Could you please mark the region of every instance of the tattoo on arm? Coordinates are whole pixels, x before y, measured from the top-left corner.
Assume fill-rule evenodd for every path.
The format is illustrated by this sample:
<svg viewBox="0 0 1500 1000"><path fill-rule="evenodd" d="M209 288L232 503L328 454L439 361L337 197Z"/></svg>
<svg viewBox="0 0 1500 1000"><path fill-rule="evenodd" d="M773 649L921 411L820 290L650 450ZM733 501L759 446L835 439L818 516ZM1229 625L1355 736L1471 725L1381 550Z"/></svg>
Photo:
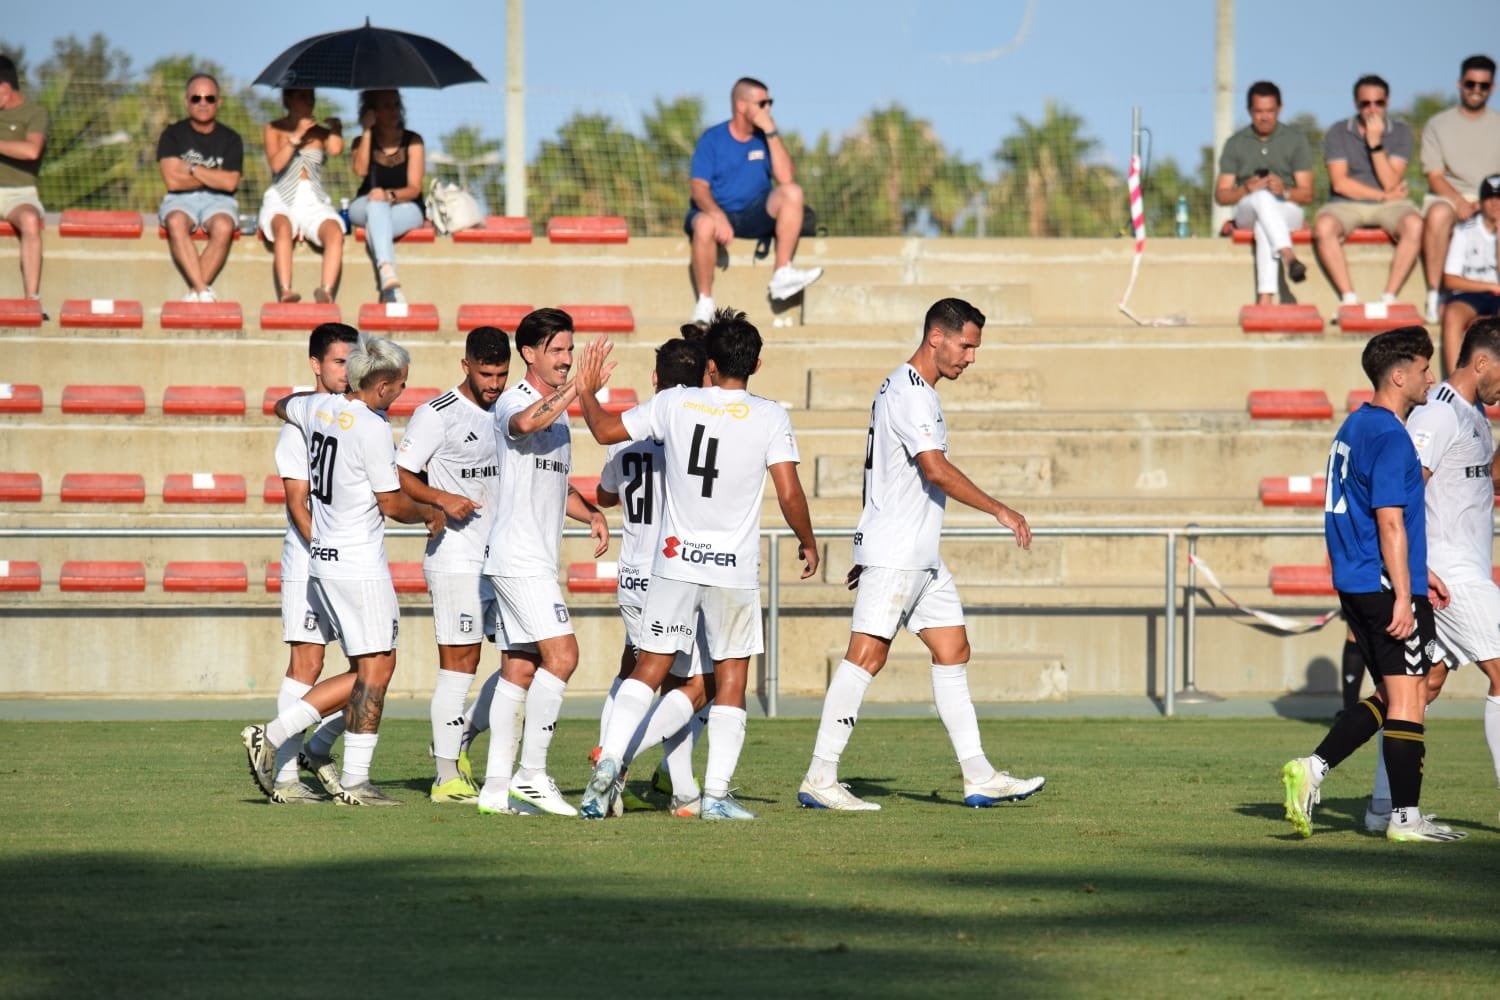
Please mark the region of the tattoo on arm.
<svg viewBox="0 0 1500 1000"><path fill-rule="evenodd" d="M550 414L561 400L563 395L563 391L556 391L541 403L537 410L535 415L540 418Z"/></svg>
<svg viewBox="0 0 1500 1000"><path fill-rule="evenodd" d="M382 687L368 687L362 679L356 679L346 711L346 730L352 733L377 733L383 712L386 689Z"/></svg>

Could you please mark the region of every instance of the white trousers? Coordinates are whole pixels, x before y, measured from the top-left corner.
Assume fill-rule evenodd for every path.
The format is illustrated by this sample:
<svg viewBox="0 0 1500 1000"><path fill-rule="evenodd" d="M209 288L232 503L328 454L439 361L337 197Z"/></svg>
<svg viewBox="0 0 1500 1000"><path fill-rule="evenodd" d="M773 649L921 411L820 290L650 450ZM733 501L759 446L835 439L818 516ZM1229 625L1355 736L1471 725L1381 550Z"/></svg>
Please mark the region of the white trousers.
<svg viewBox="0 0 1500 1000"><path fill-rule="evenodd" d="M1280 262L1278 256L1280 251L1292 246L1291 231L1301 227L1305 219L1302 206L1278 198L1265 188L1245 196L1237 203L1234 219L1235 228L1253 228L1255 237L1254 250L1257 294L1274 294L1278 292Z"/></svg>

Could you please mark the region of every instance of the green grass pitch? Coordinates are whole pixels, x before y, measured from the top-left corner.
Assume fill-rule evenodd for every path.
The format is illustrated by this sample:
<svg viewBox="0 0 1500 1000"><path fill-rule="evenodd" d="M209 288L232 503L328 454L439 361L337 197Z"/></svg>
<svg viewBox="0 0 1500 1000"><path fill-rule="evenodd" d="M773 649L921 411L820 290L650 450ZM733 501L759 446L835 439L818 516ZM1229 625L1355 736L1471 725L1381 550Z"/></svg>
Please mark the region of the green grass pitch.
<svg viewBox="0 0 1500 1000"><path fill-rule="evenodd" d="M678 995L813 996L1486 996L1500 977L1498 793L1475 706L1475 717L1431 726L1424 805L1472 836L1456 845L1392 845L1361 830L1373 758L1367 747L1329 777L1310 841L1295 838L1281 816L1279 764L1315 746L1323 726L1288 720L988 720L982 725L993 761L1021 773L1045 773L1047 790L1027 802L988 810L964 809L947 739L936 720L866 720L841 768L856 793L882 803L878 815L799 811L794 796L815 732L812 720L752 721L736 783L758 822L721 825L641 813L597 824L546 817L481 817L470 807L429 805L426 723L391 720L376 755L375 778L408 803L395 810L268 806L251 786L234 723L0 723L0 997L102 996ZM583 787L594 726L565 719L552 750L554 776L574 801Z"/></svg>

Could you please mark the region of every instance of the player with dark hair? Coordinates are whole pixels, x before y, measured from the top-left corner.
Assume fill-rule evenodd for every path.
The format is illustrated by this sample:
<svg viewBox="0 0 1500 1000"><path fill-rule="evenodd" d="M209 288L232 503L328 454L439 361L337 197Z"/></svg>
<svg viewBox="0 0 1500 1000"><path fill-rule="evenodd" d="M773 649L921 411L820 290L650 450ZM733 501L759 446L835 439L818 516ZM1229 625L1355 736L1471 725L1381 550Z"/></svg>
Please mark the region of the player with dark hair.
<svg viewBox="0 0 1500 1000"><path fill-rule="evenodd" d="M1325 775L1381 730L1393 810L1385 836L1392 841L1447 842L1467 836L1434 822L1419 810L1425 742L1426 673L1443 656L1434 628L1433 609L1447 604L1447 587L1428 569L1424 487L1421 464L1404 423L1413 408L1424 403L1433 379L1430 364L1434 346L1424 328L1412 325L1374 336L1363 350L1362 366L1374 389L1374 398L1346 419L1332 442L1326 478L1325 537L1342 611L1378 684L1374 693L1351 710L1341 713L1312 755L1291 760L1282 767L1286 817L1300 836L1310 837L1312 815Z"/></svg>
<svg viewBox="0 0 1500 1000"><path fill-rule="evenodd" d="M496 455L493 408L507 385L511 352L507 333L489 325L470 330L460 364L465 377L458 385L416 408L397 448L397 466L402 489L415 500L441 508L447 517L447 530L428 542L423 565L428 590L432 597L434 627L438 650L438 672L430 707L436 776L429 794L432 802L476 802L478 790L460 765L464 702L477 671L486 626L495 616L495 597L482 570L500 484L500 467Z"/></svg>

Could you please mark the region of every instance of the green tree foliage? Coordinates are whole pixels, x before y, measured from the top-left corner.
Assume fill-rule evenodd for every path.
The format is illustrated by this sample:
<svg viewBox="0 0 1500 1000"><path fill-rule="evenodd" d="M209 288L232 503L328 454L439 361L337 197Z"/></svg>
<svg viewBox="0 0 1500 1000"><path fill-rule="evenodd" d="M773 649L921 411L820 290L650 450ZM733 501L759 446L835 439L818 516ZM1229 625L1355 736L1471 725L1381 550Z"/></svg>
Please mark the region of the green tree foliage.
<svg viewBox="0 0 1500 1000"><path fill-rule="evenodd" d="M1033 123L1021 116L1015 116L1016 131L1002 140L994 156L1002 173L990 202L992 231L999 235L1040 237L1057 236L1065 237L1106 235L1118 232L1125 196L1124 178L1111 169L1093 162L1098 142L1084 135L1082 118L1056 103L1048 100L1041 123Z"/></svg>
<svg viewBox="0 0 1500 1000"><path fill-rule="evenodd" d="M476 195L492 214L500 214L504 201L502 141L484 137L481 126L463 125L441 136L437 148L428 153L428 176L460 185Z"/></svg>

